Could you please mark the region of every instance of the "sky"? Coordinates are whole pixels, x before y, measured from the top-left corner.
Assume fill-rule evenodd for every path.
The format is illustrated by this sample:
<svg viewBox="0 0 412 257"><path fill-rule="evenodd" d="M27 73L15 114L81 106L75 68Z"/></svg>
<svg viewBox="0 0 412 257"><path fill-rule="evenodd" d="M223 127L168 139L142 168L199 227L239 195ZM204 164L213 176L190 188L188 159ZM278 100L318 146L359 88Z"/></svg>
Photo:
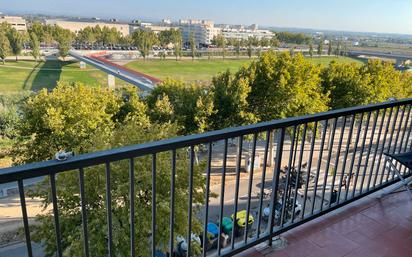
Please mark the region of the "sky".
<svg viewBox="0 0 412 257"><path fill-rule="evenodd" d="M0 0L0 12L9 13L36 13L88 17L115 18L127 20L135 19L158 20L165 18L169 18L173 20L191 18L208 19L213 20L217 23L240 24L251 24L255 23L266 26L321 29L334 30L412 34L412 0L205 0L201 1L191 0L64 0Z"/></svg>

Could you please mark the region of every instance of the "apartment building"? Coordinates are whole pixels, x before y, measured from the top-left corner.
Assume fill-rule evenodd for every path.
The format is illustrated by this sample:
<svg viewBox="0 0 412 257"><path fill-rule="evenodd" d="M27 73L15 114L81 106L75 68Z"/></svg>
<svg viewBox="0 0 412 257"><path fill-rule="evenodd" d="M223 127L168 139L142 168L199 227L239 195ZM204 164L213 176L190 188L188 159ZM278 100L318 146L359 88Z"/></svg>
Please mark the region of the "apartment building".
<svg viewBox="0 0 412 257"><path fill-rule="evenodd" d="M259 29L257 24L253 24L247 27L246 27L242 25L231 25L233 26L225 25L221 25L221 32L224 37L228 39L241 39L246 40L251 37L255 37L260 40L260 39L265 38L269 39L273 37L275 35L272 31L268 30Z"/></svg>
<svg viewBox="0 0 412 257"><path fill-rule="evenodd" d="M196 20L190 19L192 20L179 20L179 27L182 32L183 42L186 43L190 42L190 36L193 32L195 39L196 45L210 45L214 37L221 33L221 29L214 26L214 22L207 20Z"/></svg>
<svg viewBox="0 0 412 257"><path fill-rule="evenodd" d="M17 16L0 16L0 23L5 23L9 24L18 31L26 31L27 29L27 25L26 21L23 17Z"/></svg>

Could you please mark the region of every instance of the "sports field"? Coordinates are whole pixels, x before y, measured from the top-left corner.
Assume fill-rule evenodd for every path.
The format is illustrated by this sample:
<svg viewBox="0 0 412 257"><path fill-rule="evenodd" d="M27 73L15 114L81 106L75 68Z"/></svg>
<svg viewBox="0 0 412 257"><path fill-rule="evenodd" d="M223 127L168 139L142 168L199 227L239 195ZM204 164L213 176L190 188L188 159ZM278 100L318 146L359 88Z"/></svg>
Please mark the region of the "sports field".
<svg viewBox="0 0 412 257"><path fill-rule="evenodd" d="M224 60L220 59L215 59L211 60L182 60L178 61L174 60L145 60L147 61L140 60L131 62L125 65L127 67L161 79L164 79L168 77L172 78L181 79L187 81L210 81L212 77L219 73L227 70L236 71L241 67L250 63L253 60L245 59L228 59ZM307 59L315 64L328 65L333 60L343 63L348 63L352 62L361 63L361 61L347 57L314 57Z"/></svg>

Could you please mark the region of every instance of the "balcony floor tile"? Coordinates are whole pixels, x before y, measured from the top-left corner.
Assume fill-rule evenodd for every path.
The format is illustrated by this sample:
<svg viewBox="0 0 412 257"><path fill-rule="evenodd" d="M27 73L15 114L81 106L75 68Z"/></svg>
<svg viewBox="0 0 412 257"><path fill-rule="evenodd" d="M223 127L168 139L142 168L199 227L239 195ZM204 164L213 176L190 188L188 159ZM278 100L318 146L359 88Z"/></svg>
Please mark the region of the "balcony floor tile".
<svg viewBox="0 0 412 257"><path fill-rule="evenodd" d="M282 235L288 242L287 247L279 250L265 251L265 256L274 257L319 257L323 256L344 257L408 257L412 256L412 198L404 191L391 194L381 198L382 191L373 194L330 213L287 232ZM259 256L255 252L241 256Z"/></svg>

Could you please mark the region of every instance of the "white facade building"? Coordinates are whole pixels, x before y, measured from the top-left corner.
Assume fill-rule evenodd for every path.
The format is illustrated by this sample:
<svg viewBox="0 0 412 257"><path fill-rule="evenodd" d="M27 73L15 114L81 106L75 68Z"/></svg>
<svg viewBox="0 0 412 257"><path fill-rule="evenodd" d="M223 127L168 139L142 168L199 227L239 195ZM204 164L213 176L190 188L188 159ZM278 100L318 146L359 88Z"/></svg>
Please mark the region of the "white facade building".
<svg viewBox="0 0 412 257"><path fill-rule="evenodd" d="M227 39L241 39L246 40L251 37L255 37L260 40L260 39L264 38L271 39L275 34L272 32L268 30L249 29L239 28L240 29L234 28L223 28L222 31L222 35Z"/></svg>
<svg viewBox="0 0 412 257"><path fill-rule="evenodd" d="M18 31L25 31L27 30L27 26L26 21L23 17L17 16L0 16L0 23L4 23L4 22L11 25L12 28L14 28Z"/></svg>
<svg viewBox="0 0 412 257"><path fill-rule="evenodd" d="M179 20L179 27L182 32L183 42L186 43L190 42L190 36L192 32L193 33L196 41L196 45L211 45L213 38L221 33L221 29L215 27L213 21L203 20Z"/></svg>

